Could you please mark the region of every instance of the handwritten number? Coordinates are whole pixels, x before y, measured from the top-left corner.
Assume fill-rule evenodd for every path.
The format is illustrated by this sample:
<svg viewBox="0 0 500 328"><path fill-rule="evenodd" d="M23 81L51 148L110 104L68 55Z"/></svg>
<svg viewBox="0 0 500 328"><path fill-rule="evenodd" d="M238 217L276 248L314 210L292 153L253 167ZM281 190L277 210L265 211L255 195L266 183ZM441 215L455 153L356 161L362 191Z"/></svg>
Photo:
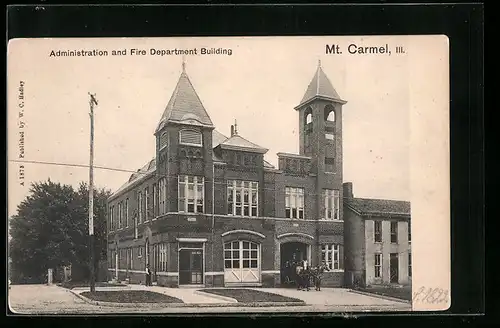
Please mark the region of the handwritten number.
<svg viewBox="0 0 500 328"><path fill-rule="evenodd" d="M413 302L427 303L431 304L440 303L446 303L448 300L449 291L441 288L432 288L420 287L414 294L413 298ZM418 297L424 295L421 299Z"/></svg>

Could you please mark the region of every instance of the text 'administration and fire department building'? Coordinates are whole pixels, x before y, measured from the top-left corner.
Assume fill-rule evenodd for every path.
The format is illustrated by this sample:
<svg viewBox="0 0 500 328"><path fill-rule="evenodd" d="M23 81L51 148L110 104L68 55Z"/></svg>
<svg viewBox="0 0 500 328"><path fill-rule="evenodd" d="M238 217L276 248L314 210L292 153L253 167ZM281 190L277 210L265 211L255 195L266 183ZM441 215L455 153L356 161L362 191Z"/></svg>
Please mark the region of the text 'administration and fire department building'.
<svg viewBox="0 0 500 328"><path fill-rule="evenodd" d="M216 130L184 69L156 129L156 156L130 177L129 181L110 197L108 219L108 265L110 278L144 284L146 264L150 267L156 284L170 287L188 285L213 286L280 286L286 281L287 267L291 261L306 260L313 266L324 261L331 270L323 275L323 286L343 286L355 283L409 283L407 246L400 248L404 261L389 260L387 270L383 269L382 251L390 248L381 241L377 247L367 247L365 222L371 222L371 215L365 216L356 211L356 206L370 206L370 200L354 199L344 200L342 154L342 106L347 102L340 98L319 64L316 72L296 110L299 120L300 154L278 153L280 167L276 168L263 159L267 149L253 143L238 133L236 123L227 137ZM410 215L408 202L383 201L373 216L398 224L408 226ZM352 212L354 226L344 221L344 212L349 208ZM346 184L348 192L352 194L352 184Z"/></svg>

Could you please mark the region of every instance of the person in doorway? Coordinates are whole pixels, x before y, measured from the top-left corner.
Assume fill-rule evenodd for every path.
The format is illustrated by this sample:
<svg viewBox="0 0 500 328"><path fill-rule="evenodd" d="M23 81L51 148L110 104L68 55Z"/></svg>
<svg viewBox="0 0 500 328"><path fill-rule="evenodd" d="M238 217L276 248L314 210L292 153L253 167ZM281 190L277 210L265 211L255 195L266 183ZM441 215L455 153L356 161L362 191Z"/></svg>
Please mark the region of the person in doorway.
<svg viewBox="0 0 500 328"><path fill-rule="evenodd" d="M146 286L150 286L152 285L151 282L151 271L149 265L150 264L146 265Z"/></svg>
<svg viewBox="0 0 500 328"><path fill-rule="evenodd" d="M297 263L295 267L296 273L296 280L297 290L302 290L304 285L303 282L303 268L300 263Z"/></svg>

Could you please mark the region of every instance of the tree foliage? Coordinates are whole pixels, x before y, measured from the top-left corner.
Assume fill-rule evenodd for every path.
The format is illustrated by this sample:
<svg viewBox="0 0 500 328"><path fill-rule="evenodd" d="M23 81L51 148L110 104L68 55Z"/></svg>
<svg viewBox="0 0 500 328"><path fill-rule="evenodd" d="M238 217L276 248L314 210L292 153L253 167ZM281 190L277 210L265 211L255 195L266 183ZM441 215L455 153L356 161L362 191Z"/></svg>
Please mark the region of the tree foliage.
<svg viewBox="0 0 500 328"><path fill-rule="evenodd" d="M90 257L88 227L88 185L82 182L76 190L71 186L53 182L49 180L45 182L31 183L29 195L18 205L17 212L10 220L10 230L9 255L11 259L12 282L43 282L48 268L56 268L70 264L75 267L88 267ZM98 261L106 259L106 204L111 192L105 189L94 189L94 224L96 269Z"/></svg>

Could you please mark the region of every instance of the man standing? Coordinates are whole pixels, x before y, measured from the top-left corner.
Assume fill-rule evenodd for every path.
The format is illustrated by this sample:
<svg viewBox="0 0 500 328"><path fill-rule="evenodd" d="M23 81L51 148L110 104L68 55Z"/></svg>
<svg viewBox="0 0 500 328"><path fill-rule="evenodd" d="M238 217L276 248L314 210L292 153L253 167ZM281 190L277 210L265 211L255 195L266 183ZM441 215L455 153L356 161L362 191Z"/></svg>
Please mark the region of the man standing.
<svg viewBox="0 0 500 328"><path fill-rule="evenodd" d="M151 286L151 271L149 267L149 265L150 264L146 265L146 286Z"/></svg>

